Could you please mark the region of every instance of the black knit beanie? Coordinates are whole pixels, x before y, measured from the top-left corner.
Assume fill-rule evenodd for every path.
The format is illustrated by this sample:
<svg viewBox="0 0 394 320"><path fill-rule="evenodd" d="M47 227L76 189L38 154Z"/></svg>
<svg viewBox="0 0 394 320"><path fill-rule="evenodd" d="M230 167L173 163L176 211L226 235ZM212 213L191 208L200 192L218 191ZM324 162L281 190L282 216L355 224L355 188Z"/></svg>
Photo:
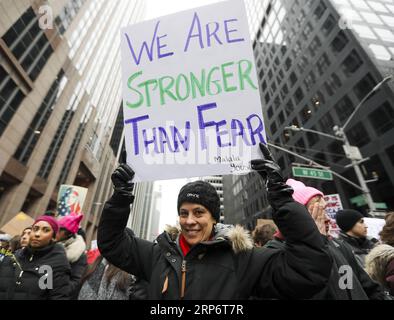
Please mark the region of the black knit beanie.
<svg viewBox="0 0 394 320"><path fill-rule="evenodd" d="M182 187L178 196L178 203L177 207L178 211L178 215L180 214L179 210L182 204L186 202L200 204L209 210L216 222L219 222L220 218L220 199L214 187L209 183L202 181L198 181L189 183Z"/></svg>
<svg viewBox="0 0 394 320"><path fill-rule="evenodd" d="M355 210L349 209L345 209L347 210L339 210L336 215L336 222L340 229L344 232L346 232L352 229L353 227L360 219L364 218L364 216L359 212Z"/></svg>

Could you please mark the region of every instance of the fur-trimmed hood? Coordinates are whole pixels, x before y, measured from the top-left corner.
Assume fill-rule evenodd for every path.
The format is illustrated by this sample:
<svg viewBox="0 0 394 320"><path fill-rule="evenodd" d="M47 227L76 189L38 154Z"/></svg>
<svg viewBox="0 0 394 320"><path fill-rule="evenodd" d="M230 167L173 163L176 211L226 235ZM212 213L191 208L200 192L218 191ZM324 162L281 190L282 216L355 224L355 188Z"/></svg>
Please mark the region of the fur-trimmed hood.
<svg viewBox="0 0 394 320"><path fill-rule="evenodd" d="M230 243L233 250L235 254L242 252L253 249L253 240L250 234L250 232L239 225L234 226L217 223L214 228L214 238L210 241L221 241L219 240L227 241ZM165 230L169 236L172 241L176 241L181 231L178 227L166 225Z"/></svg>
<svg viewBox="0 0 394 320"><path fill-rule="evenodd" d="M366 257L365 263L365 267L367 272L371 277L373 279L377 281L382 284L385 284L386 280L385 279L386 269L389 263L394 257L394 247L386 244L382 244L377 246L373 249L370 252Z"/></svg>
<svg viewBox="0 0 394 320"><path fill-rule="evenodd" d="M73 237L61 243L64 246L69 263L73 263L77 261L85 251L86 249L86 245L81 235L76 235L75 239Z"/></svg>

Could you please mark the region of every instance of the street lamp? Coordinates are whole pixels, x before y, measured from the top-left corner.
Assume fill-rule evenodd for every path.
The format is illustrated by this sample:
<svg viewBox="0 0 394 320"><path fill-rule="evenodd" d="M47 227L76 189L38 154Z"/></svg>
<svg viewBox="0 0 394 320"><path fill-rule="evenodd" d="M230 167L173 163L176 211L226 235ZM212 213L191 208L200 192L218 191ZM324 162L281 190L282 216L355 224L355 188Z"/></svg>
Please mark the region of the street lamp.
<svg viewBox="0 0 394 320"><path fill-rule="evenodd" d="M375 212L375 204L372 198L370 191L368 187L367 182L364 178L359 165L367 159L363 159L358 148L354 146L351 146L346 135L344 131L351 121L356 113L361 107L375 92L381 88L381 86L391 80L393 76L386 77L380 82L362 99L353 112L342 127L336 126L333 129L335 136L317 131L300 127L293 126L289 127L285 127L286 130L290 130L298 132L302 131L309 132L317 134L333 139L341 141L347 158L351 160L351 164L349 166L353 167L360 185L360 189L361 189L364 195L369 208L371 212Z"/></svg>

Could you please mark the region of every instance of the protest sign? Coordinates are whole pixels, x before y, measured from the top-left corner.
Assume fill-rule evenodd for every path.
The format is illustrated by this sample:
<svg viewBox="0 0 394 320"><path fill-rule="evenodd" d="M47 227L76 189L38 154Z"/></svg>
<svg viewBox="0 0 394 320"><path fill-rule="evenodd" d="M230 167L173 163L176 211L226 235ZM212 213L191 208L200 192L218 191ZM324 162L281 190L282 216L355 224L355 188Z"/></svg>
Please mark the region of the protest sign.
<svg viewBox="0 0 394 320"><path fill-rule="evenodd" d="M385 220L384 219L374 218L364 218L364 221L365 223L368 227L367 235L370 237L377 238L375 239L380 239L380 235L379 234L380 232L383 228L385 224Z"/></svg>
<svg viewBox="0 0 394 320"><path fill-rule="evenodd" d="M326 209L327 214L328 214L331 219L335 219L336 215L336 214L339 210L343 210L343 208L341 200L339 194L333 194L329 195L325 195L324 198L327 204Z"/></svg>
<svg viewBox="0 0 394 320"><path fill-rule="evenodd" d="M65 216L69 214L76 215L82 214L82 210L83 206L87 193L87 188L71 185L61 185L59 189L57 202L58 208L57 206L58 216Z"/></svg>
<svg viewBox="0 0 394 320"><path fill-rule="evenodd" d="M266 142L266 138L256 71L244 4L241 0L232 0L190 10L129 26L121 30L122 75L123 101L127 162L136 172L135 181L147 181L219 174L244 173L250 171L249 160L261 157L258 146L259 142Z"/></svg>

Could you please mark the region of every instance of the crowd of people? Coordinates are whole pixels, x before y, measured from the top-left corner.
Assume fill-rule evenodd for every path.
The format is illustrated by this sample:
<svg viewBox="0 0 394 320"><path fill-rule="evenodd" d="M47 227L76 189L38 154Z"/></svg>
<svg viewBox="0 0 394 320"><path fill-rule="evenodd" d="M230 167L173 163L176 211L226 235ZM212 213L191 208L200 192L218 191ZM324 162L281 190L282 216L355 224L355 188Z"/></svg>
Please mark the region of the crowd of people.
<svg viewBox="0 0 394 320"><path fill-rule="evenodd" d="M368 238L364 217L360 212L348 209L339 211L336 215L336 222L341 231L338 237L332 237L323 192L293 179L284 179L278 166L265 145L261 144L262 158L251 162L252 169L258 173L265 182L273 219L270 223L257 226L252 234L240 226L225 225L220 223L220 199L214 187L207 182L199 181L188 183L180 191L177 202L179 227L169 227L152 242L137 237L132 230L126 227L134 197L134 171L126 164L121 164L111 176L115 191L104 207L98 229L98 249L92 254L88 254L85 238L80 226L83 215L68 215L58 219L48 215L37 217L32 226L23 230L19 236L0 235L0 299L142 300L149 299L165 300L180 299L237 299L241 300L254 299L371 300L391 300L394 295L394 213L388 213L379 240Z"/></svg>

